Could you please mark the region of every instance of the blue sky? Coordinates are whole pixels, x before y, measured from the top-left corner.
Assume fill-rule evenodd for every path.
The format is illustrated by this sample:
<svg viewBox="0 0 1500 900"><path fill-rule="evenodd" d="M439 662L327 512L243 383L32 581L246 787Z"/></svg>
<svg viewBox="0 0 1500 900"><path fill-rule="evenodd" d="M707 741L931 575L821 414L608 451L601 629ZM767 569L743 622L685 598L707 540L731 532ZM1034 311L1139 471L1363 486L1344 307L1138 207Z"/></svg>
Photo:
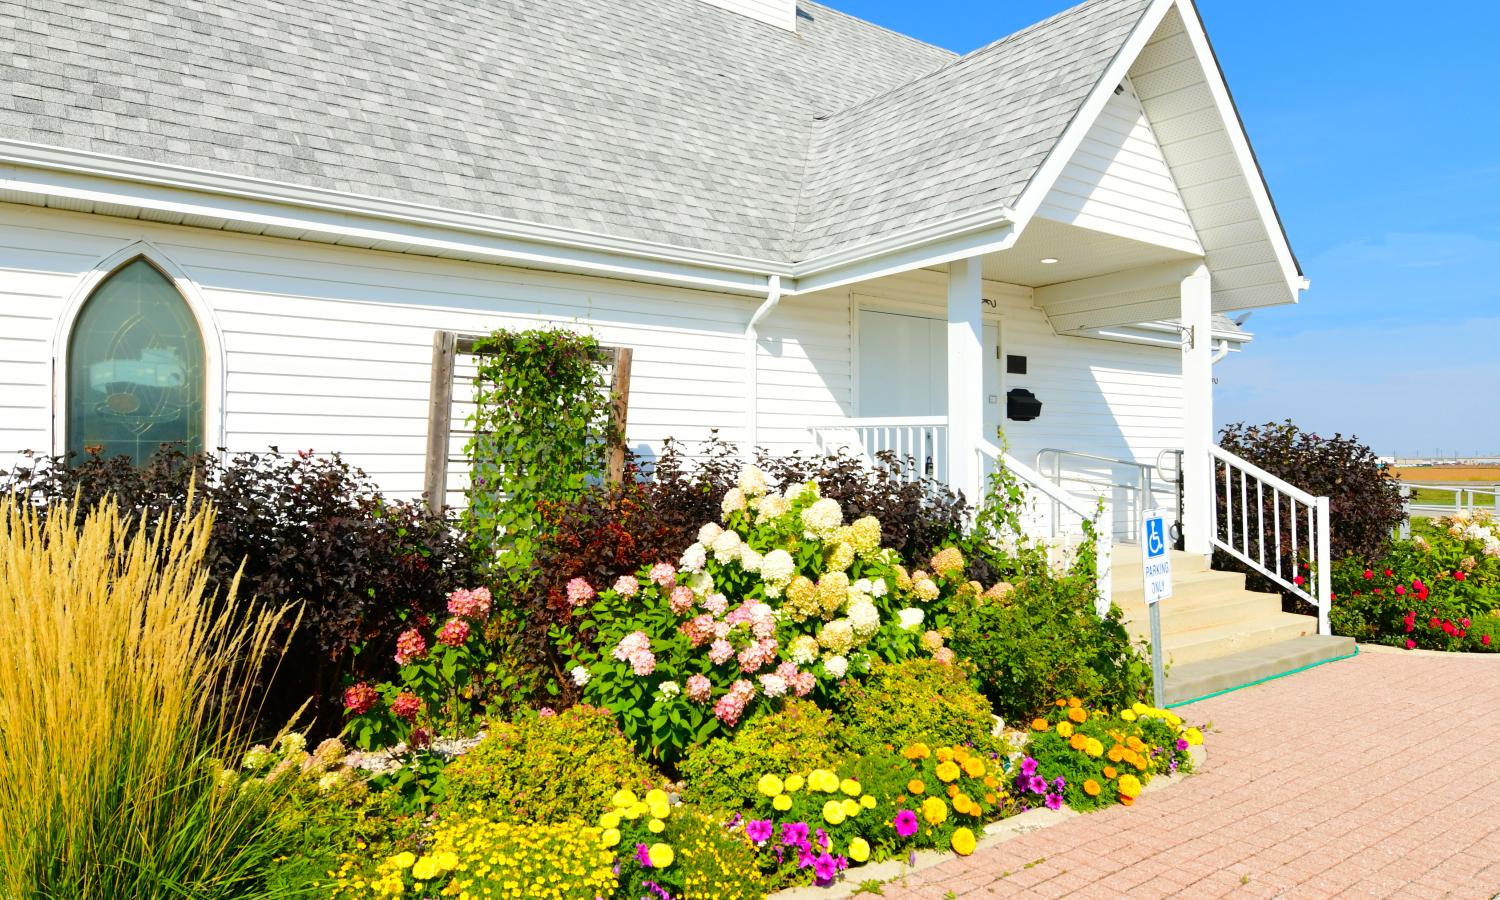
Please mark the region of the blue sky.
<svg viewBox="0 0 1500 900"><path fill-rule="evenodd" d="M1300 306L1257 311L1245 325L1257 338L1249 350L1216 366L1219 421L1291 419L1311 431L1356 433L1382 453L1500 453L1500 97L1500 3L1446 0L1419 14L1409 3L1287 0L1200 0L1201 11L1311 287ZM837 8L961 53L1074 5L1067 0L994 2L970 0L826 0Z"/></svg>

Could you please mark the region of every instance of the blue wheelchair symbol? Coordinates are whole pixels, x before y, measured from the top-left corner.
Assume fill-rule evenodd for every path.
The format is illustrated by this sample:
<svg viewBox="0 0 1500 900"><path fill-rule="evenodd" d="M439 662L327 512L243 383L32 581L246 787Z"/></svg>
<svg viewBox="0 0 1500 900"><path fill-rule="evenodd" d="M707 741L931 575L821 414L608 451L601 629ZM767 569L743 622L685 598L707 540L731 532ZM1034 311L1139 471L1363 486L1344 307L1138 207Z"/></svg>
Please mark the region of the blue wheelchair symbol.
<svg viewBox="0 0 1500 900"><path fill-rule="evenodd" d="M1146 520L1146 550L1149 558L1155 558L1164 556L1167 548L1165 537L1164 518L1157 517Z"/></svg>

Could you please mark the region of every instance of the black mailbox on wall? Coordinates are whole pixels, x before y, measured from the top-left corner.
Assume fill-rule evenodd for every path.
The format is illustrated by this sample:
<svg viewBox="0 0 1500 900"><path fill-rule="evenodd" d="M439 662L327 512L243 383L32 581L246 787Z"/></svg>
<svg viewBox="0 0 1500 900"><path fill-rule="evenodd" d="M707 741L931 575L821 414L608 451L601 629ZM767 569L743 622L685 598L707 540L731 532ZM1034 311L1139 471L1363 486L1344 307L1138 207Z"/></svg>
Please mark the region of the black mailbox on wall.
<svg viewBox="0 0 1500 900"><path fill-rule="evenodd" d="M1017 388L1009 391L1007 395L1007 417L1012 420L1021 421L1031 421L1037 419L1042 413L1042 404L1030 390Z"/></svg>

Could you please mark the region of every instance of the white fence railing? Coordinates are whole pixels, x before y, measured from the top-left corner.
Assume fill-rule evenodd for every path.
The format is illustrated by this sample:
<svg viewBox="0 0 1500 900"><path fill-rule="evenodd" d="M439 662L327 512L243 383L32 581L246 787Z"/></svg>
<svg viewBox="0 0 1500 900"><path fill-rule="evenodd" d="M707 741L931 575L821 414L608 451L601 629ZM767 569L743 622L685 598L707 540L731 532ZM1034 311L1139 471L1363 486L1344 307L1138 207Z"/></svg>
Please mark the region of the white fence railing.
<svg viewBox="0 0 1500 900"><path fill-rule="evenodd" d="M1105 524L1112 521L1111 502L1106 496L1102 501L1102 509L1093 508L1049 479L1040 472L1006 453L999 447L987 441L981 441L978 450L981 474L986 482L997 466L1002 466L1023 482L1029 494L1023 502L1022 528L1034 537L1043 537L1054 542L1067 538L1081 538L1084 533L1084 523L1095 522L1096 558L1097 611L1103 617L1112 605L1112 562L1113 542L1112 529Z"/></svg>
<svg viewBox="0 0 1500 900"><path fill-rule="evenodd" d="M1211 495L1213 515L1213 545L1317 608L1319 634L1330 635L1329 620L1332 563L1329 500L1302 490L1217 446L1210 448Z"/></svg>
<svg viewBox="0 0 1500 900"><path fill-rule="evenodd" d="M1500 484L1486 485L1470 482L1405 482L1402 487L1405 510L1407 518L1400 527L1400 537L1410 538L1410 518L1415 517L1426 518L1484 511L1491 513L1500 513ZM1443 502L1443 498L1437 499L1417 499L1417 491L1429 491L1451 496L1451 502Z"/></svg>
<svg viewBox="0 0 1500 900"><path fill-rule="evenodd" d="M809 427L819 451L826 452L847 449L867 460L873 460L877 454L890 451L903 461L909 458L915 460L916 470L910 473L912 478L927 477L948 483L948 428L946 417L890 417L841 419Z"/></svg>

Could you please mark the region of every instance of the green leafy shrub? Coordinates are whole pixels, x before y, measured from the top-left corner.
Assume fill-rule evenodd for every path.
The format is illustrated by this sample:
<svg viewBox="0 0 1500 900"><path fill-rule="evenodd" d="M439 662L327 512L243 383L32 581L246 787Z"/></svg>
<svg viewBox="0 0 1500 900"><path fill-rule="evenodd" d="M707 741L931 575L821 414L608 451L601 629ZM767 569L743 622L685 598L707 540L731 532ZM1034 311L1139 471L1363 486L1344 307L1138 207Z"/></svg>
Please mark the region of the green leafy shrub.
<svg viewBox="0 0 1500 900"><path fill-rule="evenodd" d="M863 753L917 743L967 745L986 751L997 748L1001 743L992 736L993 724L990 702L971 685L967 669L959 661L946 664L927 658L914 658L895 664L877 663L862 683L849 683L841 700L841 716L851 748Z"/></svg>
<svg viewBox="0 0 1500 900"><path fill-rule="evenodd" d="M497 723L477 748L453 761L446 770L447 790L442 809L465 813L480 811L497 820L549 823L587 817L622 785L638 786L655 783L659 776L636 756L608 711L579 704L557 715L524 713L507 722Z"/></svg>
<svg viewBox="0 0 1500 900"><path fill-rule="evenodd" d="M709 808L727 810L737 809L754 793L756 780L766 771L799 771L833 766L845 755L843 725L830 713L805 700L790 700L779 710L758 715L733 732L692 748L679 765L679 771L687 781L686 797Z"/></svg>
<svg viewBox="0 0 1500 900"><path fill-rule="evenodd" d="M1104 705L1128 705L1144 696L1149 684L1149 663L1132 643L1117 606L1102 620L1096 612L1093 579L1083 575L1059 579L1029 578L1005 595L960 596L954 603L952 649L974 667L978 683L998 714L1015 722L1044 708L1059 696L1078 696Z"/></svg>

